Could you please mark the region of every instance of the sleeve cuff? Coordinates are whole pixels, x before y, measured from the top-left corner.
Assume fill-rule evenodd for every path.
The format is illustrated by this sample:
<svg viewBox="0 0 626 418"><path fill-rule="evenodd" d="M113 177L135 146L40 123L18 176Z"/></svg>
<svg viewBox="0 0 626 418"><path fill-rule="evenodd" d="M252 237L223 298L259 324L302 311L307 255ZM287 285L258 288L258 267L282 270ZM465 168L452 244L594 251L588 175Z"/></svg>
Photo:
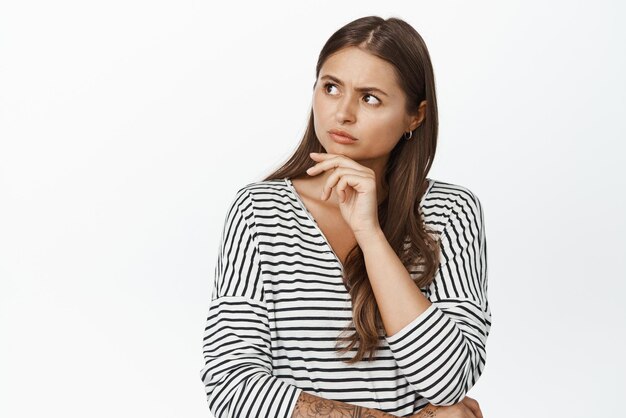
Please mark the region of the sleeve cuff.
<svg viewBox="0 0 626 418"><path fill-rule="evenodd" d="M431 304L427 309L420 314L413 320L405 326L400 330L391 336L386 336L387 343L390 345L394 345L404 339L406 335L411 333L414 330L421 328L426 321L431 322L431 317L435 315L434 312L436 308L435 304Z"/></svg>
<svg viewBox="0 0 626 418"><path fill-rule="evenodd" d="M291 385L290 391L292 395L287 411L286 417L292 417L295 410L295 409L298 399L303 391L303 389L299 387Z"/></svg>

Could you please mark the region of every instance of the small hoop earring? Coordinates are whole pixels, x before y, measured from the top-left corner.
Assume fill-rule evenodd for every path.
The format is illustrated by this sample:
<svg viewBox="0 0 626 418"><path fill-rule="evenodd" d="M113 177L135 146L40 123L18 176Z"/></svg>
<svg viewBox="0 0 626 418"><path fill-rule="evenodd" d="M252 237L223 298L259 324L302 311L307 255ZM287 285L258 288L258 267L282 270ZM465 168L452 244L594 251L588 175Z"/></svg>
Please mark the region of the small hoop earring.
<svg viewBox="0 0 626 418"><path fill-rule="evenodd" d="M410 134L407 138L406 133L406 131L403 135L404 139L409 140L411 139L413 135L413 131L409 131L409 135Z"/></svg>

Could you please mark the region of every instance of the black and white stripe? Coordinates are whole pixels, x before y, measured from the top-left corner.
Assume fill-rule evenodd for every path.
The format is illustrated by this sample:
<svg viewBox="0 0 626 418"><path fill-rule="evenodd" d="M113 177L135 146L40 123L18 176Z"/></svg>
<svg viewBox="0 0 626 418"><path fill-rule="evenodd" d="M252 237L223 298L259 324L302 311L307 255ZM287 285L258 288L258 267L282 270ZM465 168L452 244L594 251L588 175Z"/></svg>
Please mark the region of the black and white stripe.
<svg viewBox="0 0 626 418"><path fill-rule="evenodd" d="M434 304L393 336L381 335L381 346L373 362L363 361L353 365L346 365L334 347L337 336L351 321L351 302L341 277L343 267L289 180L283 179L251 183L238 190L226 214L215 270L214 283L203 343L204 363L200 375L204 384L210 411L217 417L290 417L302 390L327 398L385 411L397 416L408 416L417 412L427 403L449 405L460 401L477 381L485 366L487 337L491 326L491 314L487 299L487 253L482 206L476 195L463 186L432 180L420 206L427 225L441 237L442 255L441 264L433 283L422 291Z"/></svg>

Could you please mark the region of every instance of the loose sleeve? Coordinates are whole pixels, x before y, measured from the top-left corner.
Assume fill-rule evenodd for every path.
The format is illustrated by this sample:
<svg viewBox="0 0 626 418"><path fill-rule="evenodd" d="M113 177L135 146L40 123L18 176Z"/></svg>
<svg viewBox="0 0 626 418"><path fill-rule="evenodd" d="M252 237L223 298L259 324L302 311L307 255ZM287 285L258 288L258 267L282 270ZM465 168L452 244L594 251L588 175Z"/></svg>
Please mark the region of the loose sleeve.
<svg viewBox="0 0 626 418"><path fill-rule="evenodd" d="M211 413L217 418L238 417L267 417L290 418L302 389L278 379L272 375L272 362L270 328L262 281L258 246L253 226L251 198L248 191L240 189L229 209L223 227L215 269L214 284L206 325L204 330L203 347L204 364L200 371Z"/></svg>
<svg viewBox="0 0 626 418"><path fill-rule="evenodd" d="M441 234L441 264L427 292L432 305L397 333L385 337L398 365L414 390L434 405L451 405L463 399L482 373L486 363L486 342L491 326L491 314L487 299L487 252L483 213L480 201L473 193L468 191L458 194L458 201L454 203L447 222Z"/></svg>

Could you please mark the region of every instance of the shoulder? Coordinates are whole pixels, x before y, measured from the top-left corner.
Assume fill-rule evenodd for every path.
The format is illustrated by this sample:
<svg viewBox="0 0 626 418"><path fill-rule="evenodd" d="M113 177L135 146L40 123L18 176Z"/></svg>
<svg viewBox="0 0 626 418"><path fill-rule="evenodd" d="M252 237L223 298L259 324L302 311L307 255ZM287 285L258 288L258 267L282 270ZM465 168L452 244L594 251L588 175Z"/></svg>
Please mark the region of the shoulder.
<svg viewBox="0 0 626 418"><path fill-rule="evenodd" d="M454 204L461 205L473 204L477 205L481 203L476 193L467 186L461 184L448 182L436 179L430 179L432 184L427 193L426 197L432 200L440 200L449 202Z"/></svg>
<svg viewBox="0 0 626 418"><path fill-rule="evenodd" d="M259 180L243 184L236 187L234 193L230 198L229 211L238 210L248 217L253 217L256 215L274 211L281 208L287 203L289 203L292 199L288 191L288 186L284 179L276 179L274 180Z"/></svg>
<svg viewBox="0 0 626 418"><path fill-rule="evenodd" d="M423 208L426 218L442 227L450 223L455 220L462 219L470 223L481 222L483 215L483 209L481 201L477 193L468 186L464 184L454 183L436 179L430 179L432 183L423 200Z"/></svg>
<svg viewBox="0 0 626 418"><path fill-rule="evenodd" d="M276 179L272 180L261 180L250 182L240 186L239 187L236 192L236 195L247 195L251 197L259 196L270 193L274 193L282 191L287 187L286 183L284 179Z"/></svg>

